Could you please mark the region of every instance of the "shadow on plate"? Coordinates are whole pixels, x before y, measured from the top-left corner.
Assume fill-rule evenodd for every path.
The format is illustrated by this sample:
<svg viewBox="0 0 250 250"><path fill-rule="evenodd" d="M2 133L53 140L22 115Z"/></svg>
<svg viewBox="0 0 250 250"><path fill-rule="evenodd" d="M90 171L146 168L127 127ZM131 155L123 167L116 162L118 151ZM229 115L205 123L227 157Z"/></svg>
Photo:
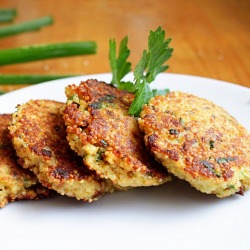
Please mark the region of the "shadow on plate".
<svg viewBox="0 0 250 250"><path fill-rule="evenodd" d="M39 213L39 211L48 212L53 212L53 210L58 212L75 211L87 211L91 213L99 211L103 214L110 213L111 209L114 213L118 213L129 210L138 211L143 208L143 212L152 212L152 210L156 212L161 212L188 213L193 213L194 210L221 204L221 203L230 202L241 198L238 194L227 198L221 199L213 195L204 194L194 189L187 183L181 180L175 180L175 181L161 185L162 186L151 187L137 188L126 191L119 191L107 195L92 203L82 202L75 199L64 196L56 195L47 199L38 201L21 202L23 209L32 211L32 213Z"/></svg>

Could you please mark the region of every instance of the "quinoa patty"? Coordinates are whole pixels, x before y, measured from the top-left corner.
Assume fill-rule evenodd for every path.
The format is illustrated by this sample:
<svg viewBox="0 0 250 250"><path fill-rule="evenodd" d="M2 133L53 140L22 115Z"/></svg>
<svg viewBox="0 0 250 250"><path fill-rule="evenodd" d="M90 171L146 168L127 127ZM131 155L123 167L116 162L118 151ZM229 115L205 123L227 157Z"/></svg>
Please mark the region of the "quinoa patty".
<svg viewBox="0 0 250 250"><path fill-rule="evenodd" d="M13 114L13 120L10 129L12 140L21 164L25 168L32 170L36 175L39 180L44 186L54 190L63 195L74 197L79 200L90 201L96 200L107 192L113 192L113 187L112 183L98 177L94 171L90 171L82 162L82 158L76 155L70 148L66 139L66 130L62 116L60 112L64 104L59 102L48 100L32 100L22 105L18 105L18 111Z"/></svg>
<svg viewBox="0 0 250 250"><path fill-rule="evenodd" d="M1 114L0 117L0 208L3 208L8 202L12 202L16 200L38 199L45 197L49 195L49 190L41 186L36 177L33 173L27 170L22 168L17 162L15 151L12 145L11 139L9 133L8 126L10 125L12 117L11 114Z"/></svg>
<svg viewBox="0 0 250 250"><path fill-rule="evenodd" d="M73 85L66 87L66 94L68 99L66 108L64 112L64 118L67 129L67 137L71 148L84 158L85 164L91 169L96 171L101 177L112 180L113 183L122 187L132 187L158 185L170 180L167 170L155 161L148 153L143 142L143 138L138 126L137 120L128 114L128 110L134 98L134 95L116 88L111 85L95 80L89 80L85 82L81 82L79 86Z"/></svg>
<svg viewBox="0 0 250 250"><path fill-rule="evenodd" d="M180 92L172 92L164 96L157 96L151 99L147 106L145 105L140 115L139 122L140 129L145 133L144 139L146 145L156 159L160 162L174 175L189 182L195 188L205 193L211 194L215 194L219 197L225 197L237 193L242 193L250 188L250 136L248 131L243 127L229 114L224 109L205 99L197 97L193 95Z"/></svg>

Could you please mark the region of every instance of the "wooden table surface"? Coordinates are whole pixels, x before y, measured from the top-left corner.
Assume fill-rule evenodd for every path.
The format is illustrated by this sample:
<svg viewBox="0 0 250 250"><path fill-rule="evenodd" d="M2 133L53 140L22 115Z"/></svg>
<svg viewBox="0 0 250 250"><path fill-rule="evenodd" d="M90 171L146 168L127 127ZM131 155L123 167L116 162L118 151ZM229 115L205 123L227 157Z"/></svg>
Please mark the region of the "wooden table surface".
<svg viewBox="0 0 250 250"><path fill-rule="evenodd" d="M250 0L218 0L214 1L208 0L136 0L117 1L113 0L85 0L59 1L43 0L39 1L29 0L0 0L0 8L16 8L18 12L15 22L25 21L48 15L52 15L55 21L53 25L36 32L25 33L10 37L0 39L0 49L36 44L92 40L97 42L99 51L95 55L71 57L4 66L0 66L0 74L88 74L110 72L108 56L108 38L122 39L125 35L129 35L129 47L131 51L130 60L133 66L138 62L143 50L147 45L147 38L150 30L155 30L160 24L166 31L167 36L172 38L173 55L169 62L170 67L168 72L201 76L218 79L250 87L250 17L249 13L250 7ZM0 86L0 90L8 91L25 86Z"/></svg>

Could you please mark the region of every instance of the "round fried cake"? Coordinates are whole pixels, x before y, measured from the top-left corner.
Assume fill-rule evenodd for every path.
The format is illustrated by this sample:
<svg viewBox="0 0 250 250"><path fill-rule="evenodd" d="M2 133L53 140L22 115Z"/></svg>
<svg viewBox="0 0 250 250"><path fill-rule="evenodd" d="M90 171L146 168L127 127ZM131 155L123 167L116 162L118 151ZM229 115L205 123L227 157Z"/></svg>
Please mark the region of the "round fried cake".
<svg viewBox="0 0 250 250"><path fill-rule="evenodd" d="M113 191L113 186L111 182L98 177L94 171L90 171L82 162L82 158L78 156L69 147L66 137L66 130L62 116L60 112L64 104L59 102L48 100L32 100L22 105L18 105L18 109L13 115L13 119L12 124L9 129L15 149L20 160L22 166L33 171L39 180L44 186L54 190L63 195L74 197L79 200L89 201L90 202L97 199L106 193Z"/></svg>
<svg viewBox="0 0 250 250"><path fill-rule="evenodd" d="M0 117L0 208L3 208L8 202L12 202L16 200L39 199L48 196L50 192L39 183L35 175L31 172L26 169L23 169L17 162L15 151L12 145L11 139L9 133L8 126L10 125L12 117L11 114L1 114Z"/></svg>
<svg viewBox="0 0 250 250"><path fill-rule="evenodd" d="M108 84L94 80L89 80L85 82L81 82L79 86L71 85L66 88L66 94L68 99L66 108L64 112L64 118L67 129L67 137L71 148L84 158L84 162L90 169L94 170L102 177L110 180L115 184L122 187L132 187L158 185L170 180L167 170L155 161L148 153L143 142L143 138L138 126L137 120L128 114L128 110L135 96L125 91L122 91Z"/></svg>
<svg viewBox="0 0 250 250"><path fill-rule="evenodd" d="M168 169L174 175L189 182L195 188L205 193L217 195L219 197L225 197L237 193L241 194L250 188L250 136L248 131L243 127L227 112L222 108L207 100L193 95L180 92L172 92L164 96L157 96L151 99L147 106L145 105L140 115L139 122L140 129L145 133L144 139L146 145L154 157Z"/></svg>

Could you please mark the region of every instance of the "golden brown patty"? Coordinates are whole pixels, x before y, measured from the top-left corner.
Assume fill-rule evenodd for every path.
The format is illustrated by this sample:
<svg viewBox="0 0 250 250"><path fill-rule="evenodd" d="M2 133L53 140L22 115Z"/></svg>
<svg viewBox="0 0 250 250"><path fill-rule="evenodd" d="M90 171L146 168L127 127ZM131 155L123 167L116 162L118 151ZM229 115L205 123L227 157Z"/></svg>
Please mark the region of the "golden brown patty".
<svg viewBox="0 0 250 250"><path fill-rule="evenodd" d="M74 150L80 155L84 157L85 164L91 169L95 170L101 177L112 180L113 183L122 187L129 187L158 185L169 180L170 178L166 170L149 156L143 142L143 138L138 126L137 120L128 114L128 110L134 97L133 95L127 92L119 90L116 88L103 82L99 82L96 80L89 80L85 82L82 82L79 86L71 85L66 88L66 94L68 99L67 106L64 112L64 119L67 126L67 137L71 147Z"/></svg>
<svg viewBox="0 0 250 250"><path fill-rule="evenodd" d="M160 162L172 173L178 177L186 180L197 189L203 192L216 194L219 197L225 197L237 193L242 193L250 188L250 136L247 130L240 125L237 121L222 108L207 100L197 97L193 95L179 92L172 92L164 96L157 96L150 100L149 104L145 105L140 115L139 124L140 128L145 134L145 143L156 159Z"/></svg>
<svg viewBox="0 0 250 250"><path fill-rule="evenodd" d="M59 102L47 100L32 100L22 105L19 105L17 111L13 116L12 126L10 128L12 140L21 164L34 172L41 183L45 186L58 192L58 193L86 201L92 201L97 199L105 193L113 191L113 187L111 183L98 177L95 172L89 171L87 167L83 165L82 158L76 155L70 148L66 139L66 131L63 119L59 110L64 106Z"/></svg>
<svg viewBox="0 0 250 250"><path fill-rule="evenodd" d="M49 195L49 190L41 186L33 173L27 170L22 168L17 162L14 148L13 148L8 128L11 122L11 114L2 114L0 117L0 208L4 207L8 202L12 202L16 200L34 199L38 199Z"/></svg>

